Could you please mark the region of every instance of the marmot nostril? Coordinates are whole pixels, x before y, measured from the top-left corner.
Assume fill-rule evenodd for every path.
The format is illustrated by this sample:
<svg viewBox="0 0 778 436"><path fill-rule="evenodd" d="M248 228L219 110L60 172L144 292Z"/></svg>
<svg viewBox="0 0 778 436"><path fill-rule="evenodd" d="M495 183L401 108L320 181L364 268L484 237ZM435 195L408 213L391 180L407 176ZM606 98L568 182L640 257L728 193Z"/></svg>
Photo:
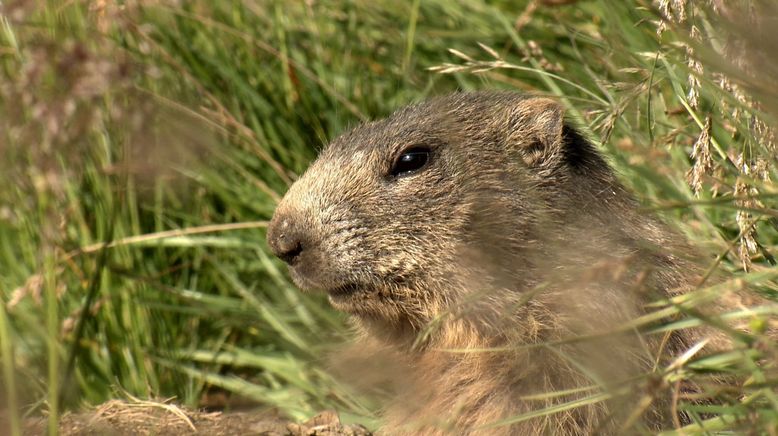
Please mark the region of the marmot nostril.
<svg viewBox="0 0 778 436"><path fill-rule="evenodd" d="M303 244L299 241L290 240L288 245L284 245L279 248L283 251L280 251L274 254L286 263L290 265L294 265L299 259L299 257L303 250ZM281 235L282 241L284 236L285 235Z"/></svg>
<svg viewBox="0 0 778 436"><path fill-rule="evenodd" d="M272 253L289 265L294 265L299 259L307 243L304 243L304 234L286 217L281 219L274 219L271 223L268 229L267 240Z"/></svg>

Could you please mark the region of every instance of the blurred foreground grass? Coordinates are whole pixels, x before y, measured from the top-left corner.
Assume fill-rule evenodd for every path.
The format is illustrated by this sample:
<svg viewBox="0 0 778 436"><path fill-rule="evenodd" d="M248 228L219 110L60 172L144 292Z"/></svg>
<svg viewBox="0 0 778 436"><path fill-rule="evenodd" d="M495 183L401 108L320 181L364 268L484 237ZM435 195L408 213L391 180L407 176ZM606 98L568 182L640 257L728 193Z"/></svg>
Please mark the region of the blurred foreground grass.
<svg viewBox="0 0 778 436"><path fill-rule="evenodd" d="M404 3L365 0L181 2L3 2L0 6L0 325L3 405L15 416L49 411L53 423L60 411L128 394L145 398L175 396L190 407L212 403L217 391L231 392L300 419L326 408L336 408L350 420L371 423L376 418L373 399L358 397L327 373L323 355L349 336L344 317L332 311L322 296L298 293L264 243L264 225L284 191L326 141L359 121L387 114L404 103L459 89L505 88L555 95L567 105L569 117L603 146L624 180L648 207L679 228L711 258L711 264L733 287L747 283L769 296L778 292L774 255L778 241L776 145L771 129L776 113L776 33L769 34L776 12L758 1L740 9L715 2L580 1L561 6L533 2L428 0ZM750 374L750 383L739 391L716 393L721 405L679 405L711 428L778 425L778 399L772 389L776 381L754 363L776 355L773 341L757 336L739 339L735 354L685 362L662 376L671 381L720 371ZM744 316L756 327L765 321L748 312Z"/></svg>

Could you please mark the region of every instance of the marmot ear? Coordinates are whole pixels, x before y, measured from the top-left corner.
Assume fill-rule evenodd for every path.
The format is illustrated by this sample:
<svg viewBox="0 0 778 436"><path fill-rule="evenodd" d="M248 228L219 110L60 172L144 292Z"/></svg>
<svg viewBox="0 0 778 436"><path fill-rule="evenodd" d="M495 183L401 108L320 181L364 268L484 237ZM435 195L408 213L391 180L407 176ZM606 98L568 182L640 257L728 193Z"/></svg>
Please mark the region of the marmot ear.
<svg viewBox="0 0 778 436"><path fill-rule="evenodd" d="M517 106L513 107L510 114L509 143L513 144L518 147L526 163L532 167L551 163L562 158L563 146L564 112L563 106L551 99L542 97L532 97L525 100L520 101Z"/></svg>

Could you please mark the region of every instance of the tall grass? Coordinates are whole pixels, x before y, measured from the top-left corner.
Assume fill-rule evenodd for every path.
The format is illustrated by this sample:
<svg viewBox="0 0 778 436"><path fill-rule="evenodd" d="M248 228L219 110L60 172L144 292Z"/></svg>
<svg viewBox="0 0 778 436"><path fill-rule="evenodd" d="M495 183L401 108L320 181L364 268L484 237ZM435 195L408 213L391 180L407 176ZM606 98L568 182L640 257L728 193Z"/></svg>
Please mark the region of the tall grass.
<svg viewBox="0 0 778 436"><path fill-rule="evenodd" d="M744 282L768 296L777 293L774 253L778 242L776 203L776 149L760 126L774 124L774 107L747 92L760 89L748 67L719 55L742 32L708 7L689 4L686 18L665 9L665 33L656 33L662 14L646 1L579 1L567 6L509 2L433 0L404 3L362 0L225 2L192 1L134 3L51 1L46 4L4 3L0 24L0 287L0 339L4 396L16 430L19 416L48 410L53 426L60 410L101 402L126 392L139 397L172 396L191 406L207 403L213 391L225 390L301 419L325 408L336 408L349 418L371 423L375 415L372 399L357 397L326 372L323 355L349 336L344 317L330 310L322 296L298 293L264 243L264 225L281 195L327 140L360 121L387 114L404 103L459 89L506 88L554 95L567 105L569 117L601 145L622 177L647 206L675 226L713 259L711 266L737 287ZM752 379L741 391L721 394L718 406L680 404L699 420L696 427L734 428L745 423L771 428L778 420L773 377L754 363L774 355L772 341L758 335L740 338L735 354L688 359L662 375L667 383L716 371L749 373ZM762 316L740 313L754 326L766 324Z"/></svg>

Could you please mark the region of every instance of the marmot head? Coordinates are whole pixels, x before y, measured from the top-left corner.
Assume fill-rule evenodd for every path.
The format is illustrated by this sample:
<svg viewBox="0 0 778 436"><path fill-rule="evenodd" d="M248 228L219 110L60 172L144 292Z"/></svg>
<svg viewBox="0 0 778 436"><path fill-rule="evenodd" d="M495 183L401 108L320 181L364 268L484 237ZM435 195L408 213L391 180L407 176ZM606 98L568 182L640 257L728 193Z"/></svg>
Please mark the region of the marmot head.
<svg viewBox="0 0 778 436"><path fill-rule="evenodd" d="M551 218L558 187L578 172L607 172L607 166L590 145L564 124L562 107L548 98L522 96L514 93L458 93L401 109L386 119L364 124L332 141L287 193L274 214L266 235L272 251L289 265L292 278L300 288L324 290L335 307L366 319L402 326L419 327L467 293L473 282L516 289L514 281L527 280L531 266L531 257L524 254L536 249L538 226Z"/></svg>

